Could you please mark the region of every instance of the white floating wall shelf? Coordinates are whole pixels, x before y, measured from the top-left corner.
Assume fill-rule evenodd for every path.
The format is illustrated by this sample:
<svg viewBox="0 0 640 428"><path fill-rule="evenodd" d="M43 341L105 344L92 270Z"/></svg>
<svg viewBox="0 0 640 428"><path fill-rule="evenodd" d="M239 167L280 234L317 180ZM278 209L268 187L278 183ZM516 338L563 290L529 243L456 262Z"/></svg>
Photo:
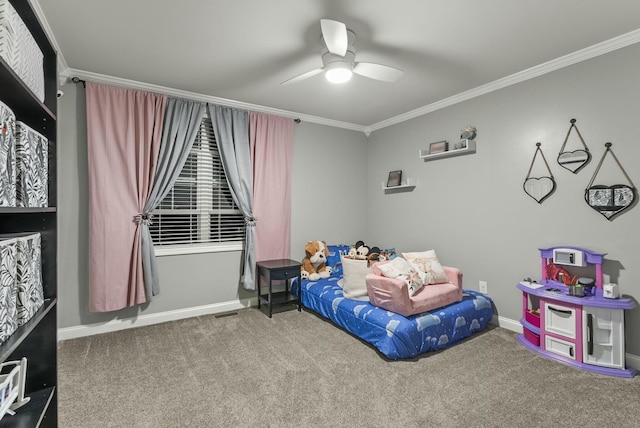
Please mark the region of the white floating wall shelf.
<svg viewBox="0 0 640 428"><path fill-rule="evenodd" d="M467 148L449 150L444 152L433 154L429 154L429 150L419 150L419 157L425 161L428 161L463 155L471 154L476 152L476 140L467 140Z"/></svg>
<svg viewBox="0 0 640 428"><path fill-rule="evenodd" d="M398 186L387 187L385 182L382 182L382 188L385 193L393 193L406 192L413 191L417 184L417 180L414 178L407 178L405 182Z"/></svg>

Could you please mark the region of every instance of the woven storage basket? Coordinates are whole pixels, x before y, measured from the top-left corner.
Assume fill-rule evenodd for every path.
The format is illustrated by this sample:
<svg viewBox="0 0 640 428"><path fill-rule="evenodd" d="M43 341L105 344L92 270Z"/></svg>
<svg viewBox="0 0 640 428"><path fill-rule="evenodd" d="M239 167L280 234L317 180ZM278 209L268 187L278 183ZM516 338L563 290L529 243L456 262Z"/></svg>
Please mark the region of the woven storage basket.
<svg viewBox="0 0 640 428"><path fill-rule="evenodd" d="M10 108L0 101L0 207L16 207L16 150L15 129L16 123L14 114Z"/></svg>
<svg viewBox="0 0 640 428"><path fill-rule="evenodd" d="M41 235L38 233L17 237L17 300L17 322L19 326L23 325L28 322L43 304L44 300L42 273L41 246Z"/></svg>
<svg viewBox="0 0 640 428"><path fill-rule="evenodd" d="M48 139L22 122L16 121L16 152L17 174L17 206L22 207L48 207Z"/></svg>
<svg viewBox="0 0 640 428"><path fill-rule="evenodd" d="M0 56L9 66L9 67L15 71L17 67L17 53L16 46L17 44L13 30L11 27L7 27L0 23Z"/></svg>
<svg viewBox="0 0 640 428"><path fill-rule="evenodd" d="M22 80L41 101L44 101L44 79L43 54L35 40L22 20L17 23L16 34L18 42L19 58L19 62L17 66L17 73Z"/></svg>
<svg viewBox="0 0 640 428"><path fill-rule="evenodd" d="M44 74L43 53L25 24L8 0L0 0L0 55L33 93L37 96L40 101L44 101Z"/></svg>
<svg viewBox="0 0 640 428"><path fill-rule="evenodd" d="M18 326L17 319L17 240L14 238L6 239L0 238L0 343L6 341L16 330Z"/></svg>

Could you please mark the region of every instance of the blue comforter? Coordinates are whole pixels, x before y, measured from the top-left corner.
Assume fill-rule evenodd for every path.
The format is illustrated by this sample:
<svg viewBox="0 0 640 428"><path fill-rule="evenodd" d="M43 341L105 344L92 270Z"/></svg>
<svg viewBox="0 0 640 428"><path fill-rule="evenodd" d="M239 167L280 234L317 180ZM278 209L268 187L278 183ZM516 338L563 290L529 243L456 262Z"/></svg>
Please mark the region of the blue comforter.
<svg viewBox="0 0 640 428"><path fill-rule="evenodd" d="M463 297L462 301L431 311L406 317L372 305L366 301L358 301L344 298L342 288L338 285L339 275L316 281L302 281L302 304L341 327L374 346L386 357L393 360L412 358L427 352L444 349L486 328L493 315L493 303L489 296L470 290L463 290ZM298 288L295 283L291 289L297 294Z"/></svg>

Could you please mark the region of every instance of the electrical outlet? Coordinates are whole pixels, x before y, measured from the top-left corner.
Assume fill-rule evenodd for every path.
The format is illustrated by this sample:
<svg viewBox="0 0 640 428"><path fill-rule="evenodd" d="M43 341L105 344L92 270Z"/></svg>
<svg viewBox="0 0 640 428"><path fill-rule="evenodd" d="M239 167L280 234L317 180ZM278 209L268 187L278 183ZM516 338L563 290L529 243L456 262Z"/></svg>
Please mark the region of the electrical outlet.
<svg viewBox="0 0 640 428"><path fill-rule="evenodd" d="M485 281L479 281L479 291L484 294L486 294L488 293L488 289L487 282Z"/></svg>

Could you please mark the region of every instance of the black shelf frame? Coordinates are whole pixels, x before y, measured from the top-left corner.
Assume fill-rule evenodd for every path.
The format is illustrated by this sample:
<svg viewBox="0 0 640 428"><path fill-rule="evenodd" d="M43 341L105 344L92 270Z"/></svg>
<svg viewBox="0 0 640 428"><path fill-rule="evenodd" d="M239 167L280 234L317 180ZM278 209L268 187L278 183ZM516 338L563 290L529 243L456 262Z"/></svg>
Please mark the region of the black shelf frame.
<svg viewBox="0 0 640 428"><path fill-rule="evenodd" d="M43 54L44 88L44 101L40 100L9 66L4 59L0 57L0 100L12 110L16 118L48 139L48 207L34 208L10 207L0 207L0 234L18 234L39 232L41 236L42 276L45 302L32 318L0 345L0 362L27 359L25 395L31 399L13 415L6 414L0 421L0 427L32 428L39 427L57 427L57 191L57 159L56 154L57 122L57 61L56 52L29 0L8 0L27 27Z"/></svg>
<svg viewBox="0 0 640 428"><path fill-rule="evenodd" d="M0 361L7 361L25 339L44 318L57 303L57 299L46 299L43 305L36 313L31 320L22 326L19 327L5 342L0 345Z"/></svg>
<svg viewBox="0 0 640 428"><path fill-rule="evenodd" d="M57 403L57 392L55 387L48 387L29 395L30 401L16 411L16 415L5 415L0 422L0 428L24 428L57 426L51 425L51 421L57 419L57 410L55 415L49 412L55 411L55 406L51 405Z"/></svg>

